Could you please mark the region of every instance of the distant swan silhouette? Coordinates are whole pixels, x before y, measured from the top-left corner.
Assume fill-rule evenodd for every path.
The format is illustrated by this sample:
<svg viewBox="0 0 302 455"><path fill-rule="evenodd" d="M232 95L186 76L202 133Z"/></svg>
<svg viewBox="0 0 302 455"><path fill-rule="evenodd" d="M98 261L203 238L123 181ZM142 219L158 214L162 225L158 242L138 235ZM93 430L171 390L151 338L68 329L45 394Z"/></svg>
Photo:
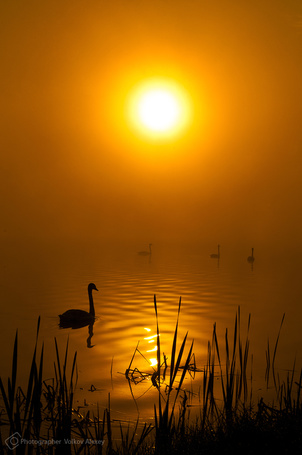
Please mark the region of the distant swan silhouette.
<svg viewBox="0 0 302 455"><path fill-rule="evenodd" d="M149 247L149 251L141 251L137 253L140 255L145 255L143 256L147 255L151 255L152 254L152 250L151 249L152 245L150 242Z"/></svg>
<svg viewBox="0 0 302 455"><path fill-rule="evenodd" d="M252 248L252 255L250 256L248 256L247 261L250 262L254 262L255 258L254 257L254 248Z"/></svg>
<svg viewBox="0 0 302 455"><path fill-rule="evenodd" d="M60 320L60 326L65 327L70 327L75 326L80 327L86 325L91 322L93 322L95 317L95 313L92 294L92 290L98 290L93 282L88 285L89 305L89 312L83 310L77 309L72 309L68 310L59 316Z"/></svg>
<svg viewBox="0 0 302 455"><path fill-rule="evenodd" d="M211 258L215 258L219 259L220 257L220 245L218 245L218 253L214 253L210 255Z"/></svg>

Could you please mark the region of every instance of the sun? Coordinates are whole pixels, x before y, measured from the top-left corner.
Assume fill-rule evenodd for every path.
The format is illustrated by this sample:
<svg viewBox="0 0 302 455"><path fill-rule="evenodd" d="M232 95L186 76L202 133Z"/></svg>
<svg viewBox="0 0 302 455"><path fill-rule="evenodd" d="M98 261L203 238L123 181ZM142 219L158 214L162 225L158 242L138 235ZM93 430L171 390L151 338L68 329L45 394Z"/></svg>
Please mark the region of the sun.
<svg viewBox="0 0 302 455"><path fill-rule="evenodd" d="M179 120L181 113L181 107L175 95L166 89L158 89L151 89L141 96L141 97L138 101L138 116L143 125L153 131L166 131L174 127Z"/></svg>
<svg viewBox="0 0 302 455"><path fill-rule="evenodd" d="M135 128L136 132L149 137L157 139L162 138L170 138L178 135L183 132L185 128L190 123L191 111L189 97L184 88L171 79L155 78L143 81L135 86L129 95L127 106L127 116L131 126Z"/></svg>

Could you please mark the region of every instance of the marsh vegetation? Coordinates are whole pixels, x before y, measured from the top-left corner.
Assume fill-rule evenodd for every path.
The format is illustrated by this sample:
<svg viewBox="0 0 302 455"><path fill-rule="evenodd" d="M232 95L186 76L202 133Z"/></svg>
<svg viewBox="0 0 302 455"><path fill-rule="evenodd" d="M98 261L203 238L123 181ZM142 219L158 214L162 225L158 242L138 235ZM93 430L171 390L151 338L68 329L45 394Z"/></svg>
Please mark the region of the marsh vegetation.
<svg viewBox="0 0 302 455"><path fill-rule="evenodd" d="M302 370L297 370L295 365L284 377L280 376L275 366L280 333L284 319L283 315L278 335L272 347L268 341L266 352L266 370L264 374L265 387L273 389L274 399L266 400L264 396L254 396L253 385L253 357L250 352L249 332L251 319L248 315L246 334L242 337L240 307L236 314L232 334L226 330L222 347L218 339L216 325L214 323L212 338L208 343L205 364L198 367L194 351L194 342L188 340L188 333L179 340L179 322L181 303L180 298L170 355L163 354L160 338L160 325L157 302L154 296L157 336L156 346L157 364L143 371L135 366L136 356L141 354L137 345L125 374L131 390L138 381L148 381L158 394L154 407L154 423L141 423L138 419L135 425L114 421L111 415L110 398L108 393L108 406L101 412L99 406L96 413L89 410L82 414L74 405L78 377L76 352L70 360L67 343L64 356L60 356L57 341L54 339L56 355L53 378L47 380L43 377L44 345L39 349L39 337L40 317L37 326L36 340L26 389L17 386L17 372L19 352L17 331L13 349L12 372L5 386L4 379L0 377L1 404L0 425L0 453L29 454L33 453L50 454L55 453L142 454L256 453L270 454L282 449L282 453L294 453L302 449L302 409L301 404ZM189 377L194 378L197 374L202 376L202 386L196 395L187 385Z"/></svg>

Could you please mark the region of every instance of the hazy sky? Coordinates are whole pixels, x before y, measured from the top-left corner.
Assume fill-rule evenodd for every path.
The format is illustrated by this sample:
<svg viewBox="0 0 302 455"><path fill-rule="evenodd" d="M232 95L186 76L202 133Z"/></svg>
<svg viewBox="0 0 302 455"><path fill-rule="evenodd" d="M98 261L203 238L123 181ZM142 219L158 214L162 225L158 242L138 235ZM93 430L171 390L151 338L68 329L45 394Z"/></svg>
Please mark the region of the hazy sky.
<svg viewBox="0 0 302 455"><path fill-rule="evenodd" d="M208 1L134 0L130 1L72 0L12 0L0 2L1 94L1 237L75 238L79 236L97 240L134 239L147 243L171 238L213 241L223 243L240 239L250 246L262 242L293 242L301 244L302 84L302 4L300 0ZM130 128L125 117L125 98L138 81L153 76L173 78L189 92L193 105L193 122L186 134L176 141L161 143L137 136Z"/></svg>

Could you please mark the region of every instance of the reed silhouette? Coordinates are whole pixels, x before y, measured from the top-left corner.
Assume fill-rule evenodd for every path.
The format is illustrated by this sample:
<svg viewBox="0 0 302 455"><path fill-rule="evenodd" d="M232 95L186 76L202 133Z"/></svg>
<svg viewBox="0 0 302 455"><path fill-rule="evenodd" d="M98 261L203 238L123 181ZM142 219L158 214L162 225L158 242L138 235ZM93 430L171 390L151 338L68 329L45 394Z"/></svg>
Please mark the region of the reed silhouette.
<svg viewBox="0 0 302 455"><path fill-rule="evenodd" d="M276 353L285 314L282 319L275 343L271 347L269 341L266 353L266 387L275 390L276 399L265 404L263 397L254 399L252 375L253 355L250 359L249 340L250 314L248 318L246 337L241 335L240 306L236 315L233 333L226 330L222 349L219 343L217 329L214 323L212 340L208 344L206 362L201 369L196 369L193 351L193 341L187 345L187 332L182 340L177 338L181 300L179 302L175 330L171 342L171 353L168 366L160 341L158 306L154 295L154 306L156 317L157 347L157 364L148 380L158 392L158 406L154 405L154 424L144 424L143 428L139 429L139 417L132 431L120 421L120 435L116 440L113 425L116 420L112 419L109 393L108 404L101 417L98 405L96 414L88 410L84 416L74 408L77 379L77 352L68 362L68 340L63 360L55 338L56 360L54 364L54 378L43 379L44 355L44 343L38 353L39 316L32 362L27 383L24 390L17 382L18 348L18 331L13 348L12 372L7 381L7 387L0 376L0 395L2 406L0 417L0 454L8 453L10 439L2 436L7 426L6 434L17 435L15 439L54 440L53 444L48 447L19 444L12 453L19 455L60 454L146 455L221 454L274 454L280 451L290 454L302 453L302 370L297 370L295 362L292 371L288 370L284 381L276 369ZM200 412L197 420L190 420L191 399L195 395L185 382L192 379L192 373L202 373L203 383L199 393ZM133 356L125 378L133 377L137 368L132 368ZM96 449L94 439L102 442ZM274 387L270 387L272 377Z"/></svg>

